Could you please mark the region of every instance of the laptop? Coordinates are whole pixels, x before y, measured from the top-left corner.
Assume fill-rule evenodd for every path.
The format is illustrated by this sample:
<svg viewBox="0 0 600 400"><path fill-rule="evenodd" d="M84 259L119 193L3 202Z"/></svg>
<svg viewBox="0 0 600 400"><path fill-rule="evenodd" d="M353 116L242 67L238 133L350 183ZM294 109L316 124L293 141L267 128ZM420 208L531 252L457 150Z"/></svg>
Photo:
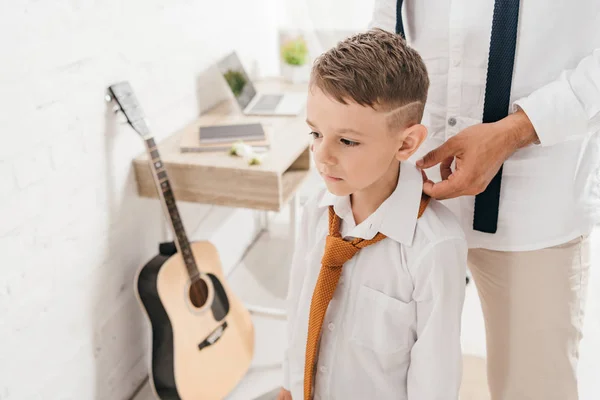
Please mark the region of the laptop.
<svg viewBox="0 0 600 400"><path fill-rule="evenodd" d="M296 92L258 93L253 83L249 78L236 52L232 52L217 62L217 67L224 78L228 87L233 94L243 113L247 115L297 115L302 111L305 106L306 100L306 93Z"/></svg>

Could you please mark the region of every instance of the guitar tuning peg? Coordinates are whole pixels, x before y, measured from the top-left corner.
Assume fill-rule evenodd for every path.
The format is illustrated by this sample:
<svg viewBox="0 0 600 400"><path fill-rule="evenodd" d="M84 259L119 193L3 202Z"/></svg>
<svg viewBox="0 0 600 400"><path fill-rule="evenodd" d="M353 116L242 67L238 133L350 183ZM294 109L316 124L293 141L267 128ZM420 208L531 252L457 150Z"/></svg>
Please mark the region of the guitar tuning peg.
<svg viewBox="0 0 600 400"><path fill-rule="evenodd" d="M123 113L120 109L115 111L116 119L118 123L122 125L127 124L127 119L124 113Z"/></svg>

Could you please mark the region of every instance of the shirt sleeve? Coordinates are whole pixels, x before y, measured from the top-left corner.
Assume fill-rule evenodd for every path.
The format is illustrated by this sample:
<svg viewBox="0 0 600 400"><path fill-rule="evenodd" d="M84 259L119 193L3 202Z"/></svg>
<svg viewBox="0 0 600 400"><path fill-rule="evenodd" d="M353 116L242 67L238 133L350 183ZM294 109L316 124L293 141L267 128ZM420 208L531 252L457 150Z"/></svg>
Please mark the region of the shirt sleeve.
<svg viewBox="0 0 600 400"><path fill-rule="evenodd" d="M467 244L464 238L458 237L443 240L430 245L424 252L422 257L417 261L413 276L415 288L413 298L416 302L417 322L417 339L411 351L411 358L407 381L408 400L444 400L457 399L462 378L462 355L460 338L462 309L464 304L467 255Z"/></svg>
<svg viewBox="0 0 600 400"><path fill-rule="evenodd" d="M396 1L390 0L375 0L374 5L373 13L370 21L368 25L368 29L377 28L385 30L389 32L395 32L396 26Z"/></svg>
<svg viewBox="0 0 600 400"><path fill-rule="evenodd" d="M298 239L295 244L291 263L290 272L286 302L287 326L286 331L286 348L283 359L283 381L282 385L284 389L290 391L290 376L289 359L288 355L291 343L294 326L296 312L297 312L299 294L304 280L305 266L303 262L308 248L309 231L308 226L308 215L314 207L313 201L309 201L303 209L300 224Z"/></svg>
<svg viewBox="0 0 600 400"><path fill-rule="evenodd" d="M513 102L511 110L516 111L518 106L525 112L533 124L542 146L551 146L572 138L585 135L589 130L589 124L594 123L600 126L600 49L595 49L592 54L584 58L574 69L563 71L558 79L538 89L527 96Z"/></svg>

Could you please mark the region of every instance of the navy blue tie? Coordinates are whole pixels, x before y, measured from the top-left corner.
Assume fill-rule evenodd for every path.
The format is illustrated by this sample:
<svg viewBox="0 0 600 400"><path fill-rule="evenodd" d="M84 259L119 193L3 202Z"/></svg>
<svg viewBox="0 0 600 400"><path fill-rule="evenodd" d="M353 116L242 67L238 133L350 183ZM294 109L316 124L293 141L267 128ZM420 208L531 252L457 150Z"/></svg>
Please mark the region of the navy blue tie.
<svg viewBox="0 0 600 400"><path fill-rule="evenodd" d="M482 122L487 123L495 122L507 116L509 112L510 98L518 24L519 0L496 0L494 7L490 45ZM475 206L473 224L473 229L479 231L487 233L495 233L497 228L500 194L502 171L501 167L486 189L475 197ZM396 32L406 38L401 13L403 0L397 0L396 17Z"/></svg>
<svg viewBox="0 0 600 400"><path fill-rule="evenodd" d="M402 9L403 0L397 0L396 15L396 25L395 29L397 34L400 34L405 40L406 38L403 23L401 11Z"/></svg>

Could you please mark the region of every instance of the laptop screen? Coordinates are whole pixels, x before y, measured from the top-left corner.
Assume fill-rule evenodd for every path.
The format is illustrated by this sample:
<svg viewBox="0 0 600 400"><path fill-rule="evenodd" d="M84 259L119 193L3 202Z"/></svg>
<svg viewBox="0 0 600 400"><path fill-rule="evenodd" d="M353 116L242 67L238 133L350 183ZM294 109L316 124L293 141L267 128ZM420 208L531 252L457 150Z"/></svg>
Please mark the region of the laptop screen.
<svg viewBox="0 0 600 400"><path fill-rule="evenodd" d="M217 66L232 92L242 110L244 110L256 94L256 91L243 66L236 53L232 52L217 63Z"/></svg>

